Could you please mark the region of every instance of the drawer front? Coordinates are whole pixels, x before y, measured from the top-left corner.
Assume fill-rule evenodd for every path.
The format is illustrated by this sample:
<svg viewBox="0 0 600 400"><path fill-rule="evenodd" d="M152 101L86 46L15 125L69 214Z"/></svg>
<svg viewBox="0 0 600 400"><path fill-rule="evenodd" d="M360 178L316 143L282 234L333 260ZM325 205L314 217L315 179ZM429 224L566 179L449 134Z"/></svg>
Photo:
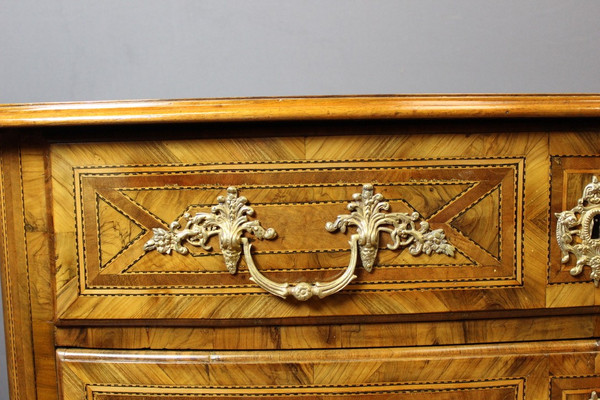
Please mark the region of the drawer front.
<svg viewBox="0 0 600 400"><path fill-rule="evenodd" d="M600 305L600 260L598 256L600 252L600 204L594 198L600 190L600 184L594 183L594 177L600 177L600 140L597 134L555 134L550 137L551 188L550 205L550 232L551 236L549 257L547 303L552 307L565 307L583 305Z"/></svg>
<svg viewBox="0 0 600 400"><path fill-rule="evenodd" d="M386 399L542 399L550 398L548 383L551 366L558 361L577 366L574 371L589 372L590 363L597 355L597 345L593 342L547 342L543 344L522 343L515 345L439 347L309 351L239 352L124 352L89 350L58 350L60 384L63 399L140 399L227 398L236 399L262 397L281 399L357 399L361 398ZM557 392L552 387L552 397Z"/></svg>
<svg viewBox="0 0 600 400"><path fill-rule="evenodd" d="M417 140L411 136L340 137L259 139L52 145L51 155L57 258L57 313L63 321L89 319L235 319L349 316L536 308L544 307L544 259L531 253L547 249L545 218L547 203L539 178L547 175L544 136L532 135L431 135ZM332 297L301 302L292 298L282 300L268 293L249 269L251 262L268 281L300 288L299 282L328 282L344 275L357 257L353 250L356 219L344 233L342 229L324 229L340 215L355 216L347 207L356 193L364 195L363 184L372 184L374 193L390 205L376 210L384 216L401 214L413 216L415 230L441 233L453 251L411 251L410 243L391 250L393 222L387 222L375 230L377 254L372 270L363 259L356 261L355 279ZM217 235L208 240L204 247L183 240L166 255L147 244L158 241L155 230L182 232L187 215L210 215L220 196L227 196L229 186L238 189L234 196L245 197L255 213L242 217L276 231L278 236L261 240L250 232L242 233L251 243L232 272L225 266Z"/></svg>

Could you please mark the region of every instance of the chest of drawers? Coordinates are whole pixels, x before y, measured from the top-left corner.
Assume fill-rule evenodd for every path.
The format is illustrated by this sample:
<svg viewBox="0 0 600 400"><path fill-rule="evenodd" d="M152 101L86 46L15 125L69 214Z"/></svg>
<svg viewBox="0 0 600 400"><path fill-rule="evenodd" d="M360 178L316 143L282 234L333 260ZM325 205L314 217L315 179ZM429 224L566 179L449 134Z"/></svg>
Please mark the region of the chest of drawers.
<svg viewBox="0 0 600 400"><path fill-rule="evenodd" d="M16 399L253 399L590 399L600 388L600 187L593 176L600 175L600 98L596 96L395 96L133 102L0 106L1 173L0 234L4 309L11 396Z"/></svg>

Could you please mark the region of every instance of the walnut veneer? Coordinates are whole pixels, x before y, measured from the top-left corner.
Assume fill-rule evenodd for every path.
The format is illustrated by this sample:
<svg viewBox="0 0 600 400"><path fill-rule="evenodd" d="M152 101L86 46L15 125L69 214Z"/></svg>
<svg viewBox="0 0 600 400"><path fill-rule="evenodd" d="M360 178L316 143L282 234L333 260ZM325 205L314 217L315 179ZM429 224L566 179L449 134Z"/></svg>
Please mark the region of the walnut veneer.
<svg viewBox="0 0 600 400"><path fill-rule="evenodd" d="M284 399L589 399L600 387L600 289L594 285L588 265L577 276L570 273L575 257L563 264L556 236L557 213L573 208L594 175L600 175L600 97L596 96L404 96L212 100L0 105L0 256L11 397L15 399L86 399L93 400L257 398ZM248 218L276 231L278 236L261 239L247 232L242 236L251 243L251 260L266 278L295 287L301 282L328 282L345 273L353 255L355 226L343 231L325 228L325 224L350 211L346 206L367 183L390 204L386 212L410 214L422 232L441 230L454 251L411 254L405 227L402 236L408 243L392 250L393 227L380 232L376 261L371 271L358 260L354 280L334 295L302 301L275 297L257 284L243 255L234 274L225 267L217 235L209 239L207 249L184 241L190 252L163 254L147 244L157 240L157 230L177 232L190 215L207 215L231 186L255 210Z"/></svg>

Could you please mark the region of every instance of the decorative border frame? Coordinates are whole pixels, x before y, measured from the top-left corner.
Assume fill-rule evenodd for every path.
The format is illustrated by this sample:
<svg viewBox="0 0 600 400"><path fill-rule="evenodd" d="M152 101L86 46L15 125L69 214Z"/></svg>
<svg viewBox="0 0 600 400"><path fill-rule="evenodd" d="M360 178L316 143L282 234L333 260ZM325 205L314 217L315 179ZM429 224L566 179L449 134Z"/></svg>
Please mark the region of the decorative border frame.
<svg viewBox="0 0 600 400"><path fill-rule="evenodd" d="M222 172L235 173L245 173L243 169L222 169L216 168L223 165L240 167L246 165L259 166L277 164L293 165L295 167L263 171L266 173L281 171L287 172L320 171L329 170L309 165L337 164L354 162L358 163L363 162L380 163L393 162L408 163L416 161L423 162L431 161L432 165L419 166L419 169L462 169L466 168L475 169L514 167L514 181L517 186L520 180L522 185L515 187L515 214L513 219L515 228L513 263L515 270L512 277L490 278L470 278L447 280L432 279L411 281L369 281L369 284L437 283L450 282L494 282L520 280L521 284L502 284L501 288L522 286L523 267L523 222L518 226L518 216L524 214L524 202L518 201L519 193L524 197L525 187L525 157L488 157L486 158L431 158L409 159L369 159L302 161L292 161L217 163L153 164L111 165L93 166L73 166L74 198L75 202L74 207L76 216L84 212L81 208L83 202L81 198L83 185L82 180L83 176L105 176L109 175L124 176L141 174L145 175L166 174L173 175L192 174L197 173L196 167L211 167L205 172L210 174ZM87 276L87 269L82 267L81 253L77 259L78 265L77 269L80 282L80 296L103 296L107 293L93 293L103 289L112 290L124 289L130 292L122 295L133 296L166 296L189 295L191 293L135 293L136 290L153 289L195 289L195 286L154 286L146 288L142 287L96 286L90 291L83 283L81 276ZM404 291L411 290L449 290L481 288L490 288L490 286L459 285L450 287L429 286L414 288L380 289L353 289L351 284L345 291L350 292L386 292L392 290ZM349 168L344 166L343 170L372 170L376 169L391 170L416 168L411 166L358 166ZM188 171L143 172L143 169L148 167L175 168L185 167ZM353 186L349 184L326 184L302 184L297 187L328 186ZM81 233L75 237L77 242L80 235L85 239L85 227L79 225L75 220L76 231ZM486 165L476 164L480 160L491 161L501 161L506 160L507 164L492 164ZM194 292L193 295L234 295L236 294L200 293ZM477 203L491 191L498 189L498 185L472 203ZM257 293L243 293L247 295L266 295L257 288ZM126 171L112 172L106 171L123 167ZM448 161L462 161L466 164L448 164ZM188 188L190 186L180 186L177 190ZM227 285L226 288L235 288L237 285ZM457 249L459 253L468 259L469 257ZM82 172L91 170L95 172L90 173ZM288 187L281 185L275 185L275 187ZM163 188L145 188L149 190ZM521 242L521 249L516 245ZM245 284L238 287L246 287L249 285ZM310 166L302 168L303 164ZM257 169L257 173L263 170ZM120 188L123 190L132 188ZM519 264L521 269L517 271ZM78 249L81 244L77 243ZM148 274L152 272L142 272Z"/></svg>

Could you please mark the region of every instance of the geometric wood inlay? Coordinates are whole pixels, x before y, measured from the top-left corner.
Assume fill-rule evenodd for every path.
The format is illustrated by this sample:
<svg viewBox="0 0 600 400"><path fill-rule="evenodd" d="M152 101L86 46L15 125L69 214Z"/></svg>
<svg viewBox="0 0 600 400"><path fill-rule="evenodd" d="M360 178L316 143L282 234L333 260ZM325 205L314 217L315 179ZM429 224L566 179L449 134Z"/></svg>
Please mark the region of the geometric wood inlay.
<svg viewBox="0 0 600 400"><path fill-rule="evenodd" d="M550 220L550 246L548 276L549 284L590 282L590 268L585 266L582 273L575 276L570 274L570 270L575 266L577 258L571 254L568 262L563 264L561 260L561 252L556 237L557 218L555 214L566 210L570 210L577 205L582 195L584 187L589 184L594 176L600 176L600 157L582 156L552 156L551 161L551 193L549 222Z"/></svg>
<svg viewBox="0 0 600 400"><path fill-rule="evenodd" d="M100 259L101 267L105 267L109 263L120 253L125 250L144 234L147 230L103 198L97 195L97 209L99 233L98 234L98 244L100 251Z"/></svg>
<svg viewBox="0 0 600 400"><path fill-rule="evenodd" d="M457 250L454 257L437 254L414 257L406 251L388 251L389 235L382 235L377 268L371 273L358 270L359 278L349 286L355 290L375 290L393 287L406 289L427 286L427 282L435 283L435 287L482 281L513 285L520 265L520 253L515 246L520 236L520 226L517 222L521 206L522 165L519 159L465 160L463 165L445 165L438 160L410 162L399 160L345 162L345 168L339 168L337 163L303 163L271 165L251 164L244 165L154 166L102 167L75 168L77 224L81 239L78 248L83 294L99 289L113 288L124 292L168 288L184 293L190 291L199 293L208 288L221 288L233 293L237 291L262 293L261 289L248 279L245 263L241 262L238 275L230 275L224 268L217 241L209 243L214 248L209 251L191 246L190 255L171 254L167 256L143 250L143 244L152 237L152 228L167 228L171 221L181 220L183 213L208 212L229 184L235 184L242 195L248 198L263 226L275 228L279 236L273 241L255 241L253 255L260 269L279 281L326 280L345 269L349 258L348 234L330 233L323 228L326 222L345 212L345 206L363 182L374 182L377 190L390 203L392 212L419 212L434 230L441 228ZM500 253L512 256L501 260Z"/></svg>
<svg viewBox="0 0 600 400"><path fill-rule="evenodd" d="M500 201L501 197L501 184L488 193L459 215L452 221L451 225L459 230L481 247L486 250L496 258L500 260L501 226L502 223ZM486 229L481 229L483 225Z"/></svg>
<svg viewBox="0 0 600 400"><path fill-rule="evenodd" d="M250 139L241 141L204 139L125 143L56 144L51 147L52 194L55 230L57 318L65 325L107 319L119 324L133 320L190 320L202 325L221 319L273 318L279 321L294 318L342 318L435 312L543 307L543 288L538 277L543 268L524 246L524 238L531 251L541 248L538 232L533 236L524 215L530 218L547 204L542 197L525 202L525 193L535 194L544 159L542 136L496 136L494 146L487 136L442 135L429 141L426 155L414 146L413 138L389 135L368 137L356 143L345 137ZM269 279L279 282L322 282L334 280L346 269L351 257L349 238L357 231L353 226L346 232L327 232L325 224L348 212L347 205L365 183L371 183L390 205L389 213L419 213L432 230L441 229L456 250L453 257L439 254L412 256L406 248L390 250L391 235L382 232L374 269L369 273L359 264L355 272L358 277L336 296L302 305L272 297L252 281L243 258L234 276L226 270L217 238L210 238L211 251L189 245L189 254L164 254L144 250L144 244L153 237L153 228L168 229L173 221L183 222L183 213L209 212L230 185L238 188L239 195L247 198L255 213L251 218L278 232L275 240L259 240L248 234L256 267ZM465 152L470 144L485 145L481 153ZM497 157L496 143L505 143L505 156ZM534 176L526 188L525 172ZM529 256L529 271L522 261Z"/></svg>

